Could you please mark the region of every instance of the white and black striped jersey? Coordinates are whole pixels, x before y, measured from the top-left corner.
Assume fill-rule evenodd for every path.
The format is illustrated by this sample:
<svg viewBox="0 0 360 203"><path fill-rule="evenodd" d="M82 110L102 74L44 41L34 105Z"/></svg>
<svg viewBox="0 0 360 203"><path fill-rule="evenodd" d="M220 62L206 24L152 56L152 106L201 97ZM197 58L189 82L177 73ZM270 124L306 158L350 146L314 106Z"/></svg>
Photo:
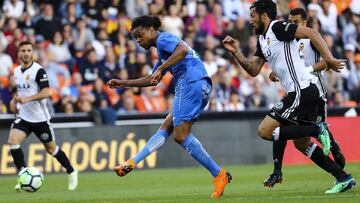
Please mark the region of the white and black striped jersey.
<svg viewBox="0 0 360 203"><path fill-rule="evenodd" d="M310 39L300 39L296 41L298 45L298 48L300 55L303 59L305 63L305 66L308 67L313 65L319 62L321 57L320 54L316 48L311 42ZM327 92L324 81L322 77L322 71L318 71L320 72L311 72L311 74L315 76L319 80L315 83L319 90L321 98L323 95L324 97Z"/></svg>
<svg viewBox="0 0 360 203"><path fill-rule="evenodd" d="M17 90L17 95L20 97L27 97L32 96L40 92L44 88L49 87L48 77L45 71L42 66L35 62L33 62L28 69L22 69L20 65L14 69L14 79L16 84ZM47 98L39 100L35 100L24 104L19 104L19 116L20 118L29 122L35 123L49 121L50 117L49 111L46 104Z"/></svg>
<svg viewBox="0 0 360 203"><path fill-rule="evenodd" d="M257 48L255 55L256 56L264 58L269 64L275 74L276 74L284 88L287 93L292 92L298 92L300 97L300 90L305 88L316 81L316 78L309 73L305 68L304 62L301 58L298 49L298 45L294 39L296 30L297 30L297 25L275 20L271 22L265 34L259 36Z"/></svg>

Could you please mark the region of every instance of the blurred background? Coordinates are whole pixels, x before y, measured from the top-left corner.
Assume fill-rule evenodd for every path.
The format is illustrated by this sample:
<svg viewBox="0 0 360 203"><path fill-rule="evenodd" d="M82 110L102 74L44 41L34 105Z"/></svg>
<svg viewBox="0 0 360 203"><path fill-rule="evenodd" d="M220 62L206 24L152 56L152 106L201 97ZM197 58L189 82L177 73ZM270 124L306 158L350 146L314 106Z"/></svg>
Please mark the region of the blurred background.
<svg viewBox="0 0 360 203"><path fill-rule="evenodd" d="M177 35L193 47L204 62L208 73L212 77L214 88L212 98L207 110L220 112L227 111L243 111L257 109L269 109L285 94L279 83L271 83L268 78L270 68L265 65L260 75L255 78L249 77L224 49L220 42L227 34L237 39L245 56L251 58L255 52L257 39L249 27L249 8L253 0L125 0L55 0L51 1L31 0L6 0L1 3L0 24L0 89L1 93L0 114L9 114L9 103L14 93L14 83L12 79L13 68L19 64L17 56L17 45L22 40L30 40L35 46L33 59L44 66L49 75L52 96L49 105L52 113L65 113L106 111L109 118L103 118L104 122L113 123L112 117L117 114L132 114L140 112L166 112L171 108L174 91L172 81L172 77L169 73L158 86L149 88L124 88L113 90L104 85L110 78L127 79L139 78L149 74L158 57L155 48L147 52L132 39L130 32L131 19L140 15L150 14L159 15L162 20L162 30ZM285 20L290 10L297 7L307 8L309 26L321 33L335 57L348 59L347 68L340 73L327 71L325 75L328 92L328 107L354 107L360 104L360 33L360 0L277 0L278 8L278 19Z"/></svg>

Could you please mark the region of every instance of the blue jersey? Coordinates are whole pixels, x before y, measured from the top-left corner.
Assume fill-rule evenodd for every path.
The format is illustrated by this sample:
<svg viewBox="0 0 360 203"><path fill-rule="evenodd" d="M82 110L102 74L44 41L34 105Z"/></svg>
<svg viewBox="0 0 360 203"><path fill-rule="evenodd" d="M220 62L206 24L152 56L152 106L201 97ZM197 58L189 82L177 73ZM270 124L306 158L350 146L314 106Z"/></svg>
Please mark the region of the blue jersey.
<svg viewBox="0 0 360 203"><path fill-rule="evenodd" d="M203 79L208 77L206 70L204 65L197 55L196 55L194 50L189 46L188 47L189 52L183 60L178 63L171 66L163 70L164 75L168 70L173 75L176 85L195 81ZM176 48L179 43L184 42L180 38L169 33L163 32L158 32L158 37L156 43L157 50L159 58L158 63L152 68L154 73L160 65L164 62L172 55Z"/></svg>

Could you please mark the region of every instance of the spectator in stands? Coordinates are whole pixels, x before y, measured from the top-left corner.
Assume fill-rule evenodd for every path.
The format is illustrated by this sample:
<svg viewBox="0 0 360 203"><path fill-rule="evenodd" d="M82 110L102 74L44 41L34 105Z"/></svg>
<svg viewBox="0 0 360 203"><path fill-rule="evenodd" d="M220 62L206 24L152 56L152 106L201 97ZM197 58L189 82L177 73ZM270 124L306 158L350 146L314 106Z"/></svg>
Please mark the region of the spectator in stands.
<svg viewBox="0 0 360 203"><path fill-rule="evenodd" d="M107 125L115 125L115 122L117 118L117 114L115 110L111 107L109 106L108 101L109 100L103 99L102 99L100 103L100 106L99 111L101 116L102 124Z"/></svg>
<svg viewBox="0 0 360 203"><path fill-rule="evenodd" d="M179 13L175 4L171 4L169 8L169 14L165 16L164 17L162 21L162 29L166 32L172 33L173 34L181 38L182 38L183 34L182 31L184 28L184 24L180 16L179 17Z"/></svg>
<svg viewBox="0 0 360 203"><path fill-rule="evenodd" d="M89 26L93 29L97 27L101 18L101 10L102 10L104 5L102 1L96 0L87 0L89 1L84 1L83 6L84 10L84 14L89 18Z"/></svg>
<svg viewBox="0 0 360 203"><path fill-rule="evenodd" d="M218 70L217 64L215 60L215 57L212 51L210 50L206 50L204 56L204 65L206 70L209 77L211 77L217 73L217 68Z"/></svg>
<svg viewBox="0 0 360 203"><path fill-rule="evenodd" d="M349 80L350 88L349 86L350 95L350 99L357 102L358 104L360 101L360 55L358 54L357 53L354 60L355 66L350 69L350 75Z"/></svg>
<svg viewBox="0 0 360 203"><path fill-rule="evenodd" d="M247 21L250 17L249 12L250 5L246 2L243 0L223 0L222 3L225 16L231 20L236 20L239 16L247 18Z"/></svg>
<svg viewBox="0 0 360 203"><path fill-rule="evenodd" d="M66 6L66 11L67 11L65 15L62 19L62 23L63 25L65 24L69 24L74 27L76 23L77 18L80 17L77 13L76 4L74 3L68 3Z"/></svg>
<svg viewBox="0 0 360 203"><path fill-rule="evenodd" d="M7 79L10 75L10 71L13 65L13 62L11 58L8 54L4 52L4 48L2 44L0 42L0 78L4 77L5 78Z"/></svg>
<svg viewBox="0 0 360 203"><path fill-rule="evenodd" d="M109 97L104 91L104 82L99 78L97 79L96 79L94 83L94 87L92 93L93 94L95 99L93 104L95 109L99 109L101 105L101 101L104 100L109 101Z"/></svg>
<svg viewBox="0 0 360 203"><path fill-rule="evenodd" d="M117 114L127 114L138 113L138 112L135 108L135 102L133 97L131 96L129 97L124 97L122 100L122 106L117 112Z"/></svg>
<svg viewBox="0 0 360 203"><path fill-rule="evenodd" d="M19 0L5 0L4 4L2 8L6 17L9 18L13 18L18 19L21 17L24 10L25 5L23 1Z"/></svg>
<svg viewBox="0 0 360 203"><path fill-rule="evenodd" d="M252 85L252 87L253 91L251 95L247 96L245 100L245 107L248 109L255 109L264 108L268 107L267 100L262 88L264 86L262 81L258 79L256 79Z"/></svg>
<svg viewBox="0 0 360 203"><path fill-rule="evenodd" d="M235 39L239 41L240 47L243 49L246 45L249 38L251 34L251 29L246 25L246 21L244 17L238 16L235 22L231 22L228 30L226 31L227 35L229 35Z"/></svg>
<svg viewBox="0 0 360 203"><path fill-rule="evenodd" d="M47 50L50 55L55 62L60 63L70 64L70 62L72 58L68 45L64 43L64 40L62 35L60 31L56 32L55 33L51 43L48 46ZM68 65L68 67L71 67L71 65Z"/></svg>
<svg viewBox="0 0 360 203"><path fill-rule="evenodd" d="M78 19L76 23L76 28L74 29L72 29L72 36L75 50L81 50L81 51L85 50L85 44L88 42L93 42L91 41L95 40L95 36L92 30L86 27L86 23L84 18L82 17Z"/></svg>
<svg viewBox="0 0 360 203"><path fill-rule="evenodd" d="M360 16L353 13L351 13L351 21L347 23L342 31L342 40L344 44L352 44L355 46L357 46L357 36L358 34L356 29L356 25L360 23Z"/></svg>
<svg viewBox="0 0 360 203"><path fill-rule="evenodd" d="M86 85L93 83L96 79L101 78L103 77L105 68L104 67L101 63L97 61L96 53L94 49L89 50L85 52L85 57L82 58L78 60L78 70L81 74L83 79L83 84Z"/></svg>
<svg viewBox="0 0 360 203"><path fill-rule="evenodd" d="M54 16L53 6L50 4L45 4L41 19L39 19L35 26L35 27L37 34L41 34L47 40L51 40L56 32L59 31L61 31L62 26L61 21L58 17Z"/></svg>
<svg viewBox="0 0 360 203"><path fill-rule="evenodd" d="M225 111L241 111L245 110L245 108L244 104L240 101L240 97L238 92L233 90L230 94L229 103L228 102L225 106Z"/></svg>
<svg viewBox="0 0 360 203"><path fill-rule="evenodd" d="M125 2L126 12L131 19L138 16L146 15L149 13L149 9L146 1L144 0L126 0Z"/></svg>
<svg viewBox="0 0 360 203"><path fill-rule="evenodd" d="M112 47L111 46L107 46L106 49L105 59L102 61L103 65L101 65L105 68L103 78L101 79L106 82L112 78L118 78L119 76L120 68L119 64L116 60L116 57Z"/></svg>

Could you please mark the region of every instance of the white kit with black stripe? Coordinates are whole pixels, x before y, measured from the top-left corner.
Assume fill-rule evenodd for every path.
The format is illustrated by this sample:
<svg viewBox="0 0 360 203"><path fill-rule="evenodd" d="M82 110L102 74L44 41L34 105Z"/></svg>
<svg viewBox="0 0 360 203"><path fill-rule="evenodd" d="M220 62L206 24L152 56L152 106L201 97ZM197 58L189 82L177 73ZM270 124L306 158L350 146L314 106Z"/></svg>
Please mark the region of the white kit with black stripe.
<svg viewBox="0 0 360 203"><path fill-rule="evenodd" d="M285 22L273 20L270 24L267 30L264 35L259 35L258 47L257 52L254 54L263 58L268 62L272 69L279 79L284 88L287 93L295 91L300 97L300 89L304 89L310 85L310 83L315 83L313 82L318 80L313 76L305 69L305 65L299 53L298 49L298 45L294 39L294 35L298 25L292 24L288 24Z"/></svg>
<svg viewBox="0 0 360 203"><path fill-rule="evenodd" d="M14 79L16 84L17 90L17 95L20 97L27 97L32 96L40 92L41 88L49 87L48 81L48 77L45 71L39 63L33 62L30 67L24 70L21 69L21 66L16 67L14 70ZM32 123L45 122L50 121L50 114L46 104L47 102L47 98L33 101L23 104L21 104L19 108L19 117L24 120Z"/></svg>
<svg viewBox="0 0 360 203"><path fill-rule="evenodd" d="M298 45L298 48L300 55L303 59L305 63L305 66L308 67L313 65L319 62L321 58L320 54L315 47L311 42L310 39L300 39L296 41ZM315 83L318 88L321 97L325 96L327 92L327 90L325 86L324 80L322 77L322 72L310 72L318 79L316 83Z"/></svg>

